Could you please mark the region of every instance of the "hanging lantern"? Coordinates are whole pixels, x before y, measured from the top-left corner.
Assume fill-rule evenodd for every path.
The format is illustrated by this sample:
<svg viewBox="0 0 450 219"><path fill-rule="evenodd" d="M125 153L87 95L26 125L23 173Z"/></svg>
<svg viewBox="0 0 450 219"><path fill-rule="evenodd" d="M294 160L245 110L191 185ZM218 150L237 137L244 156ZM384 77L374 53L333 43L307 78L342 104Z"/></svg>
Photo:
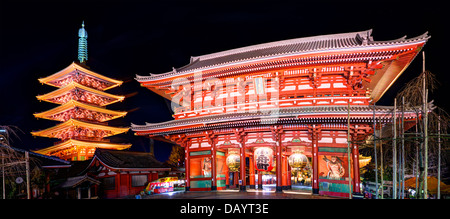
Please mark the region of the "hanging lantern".
<svg viewBox="0 0 450 219"><path fill-rule="evenodd" d="M289 156L288 161L289 165L293 168L297 168L300 170L304 168L307 164L308 162L308 158L301 152L303 151L296 150Z"/></svg>
<svg viewBox="0 0 450 219"><path fill-rule="evenodd" d="M372 157L368 156L359 155L359 164L360 168L364 167L365 166L371 162L371 158Z"/></svg>
<svg viewBox="0 0 450 219"><path fill-rule="evenodd" d="M258 171L271 171L273 168L274 167L273 162L273 151L271 148L265 147L262 147L258 148L254 151L255 167Z"/></svg>
<svg viewBox="0 0 450 219"><path fill-rule="evenodd" d="M239 171L240 163L240 157L237 151L230 151L229 154L226 159L226 165L227 165L230 172L237 172Z"/></svg>

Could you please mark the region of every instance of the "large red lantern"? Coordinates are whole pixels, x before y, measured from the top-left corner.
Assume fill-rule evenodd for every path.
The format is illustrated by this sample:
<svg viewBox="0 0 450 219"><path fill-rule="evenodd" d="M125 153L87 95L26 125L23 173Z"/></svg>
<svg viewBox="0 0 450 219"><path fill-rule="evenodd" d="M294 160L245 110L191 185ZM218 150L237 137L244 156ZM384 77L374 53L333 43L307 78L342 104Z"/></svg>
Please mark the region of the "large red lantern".
<svg viewBox="0 0 450 219"><path fill-rule="evenodd" d="M254 151L255 167L258 171L271 171L273 168L273 151L271 148L265 147L262 147L258 148Z"/></svg>

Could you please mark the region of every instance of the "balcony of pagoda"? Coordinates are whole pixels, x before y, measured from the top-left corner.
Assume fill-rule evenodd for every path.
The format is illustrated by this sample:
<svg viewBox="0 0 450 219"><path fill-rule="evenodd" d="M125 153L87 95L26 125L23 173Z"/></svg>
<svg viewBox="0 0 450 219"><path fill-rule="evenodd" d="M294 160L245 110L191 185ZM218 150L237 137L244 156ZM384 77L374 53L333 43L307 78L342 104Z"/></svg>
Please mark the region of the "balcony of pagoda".
<svg viewBox="0 0 450 219"><path fill-rule="evenodd" d="M57 104L64 104L71 100L75 100L80 102L83 103L98 106L105 106L123 100L123 98L118 99L120 98L115 99L102 96L88 93L84 93L77 95L72 94L74 93L68 93L63 95L46 100L45 101Z"/></svg>
<svg viewBox="0 0 450 219"><path fill-rule="evenodd" d="M88 87L72 81L67 85L49 93L42 95L36 96L38 100L41 100L57 104L64 104L72 100L75 100L84 103L92 105L101 106L105 106L119 101L123 101L124 96L114 95L98 90Z"/></svg>
<svg viewBox="0 0 450 219"><path fill-rule="evenodd" d="M95 120L93 120L86 118L74 118L80 121L87 122L93 124L108 126L108 122L103 122Z"/></svg>
<svg viewBox="0 0 450 219"><path fill-rule="evenodd" d="M61 144L71 139L85 141L94 142L105 143L109 143L111 142L110 139L101 138L95 137L77 136L74 136L74 137L58 141L54 142L53 145L56 145Z"/></svg>
<svg viewBox="0 0 450 219"><path fill-rule="evenodd" d="M108 124L108 120L114 119L115 115L97 112L90 112L87 110L79 110L83 113L79 113L75 110L69 110L64 112L46 117L43 117L53 120L64 122L70 119L78 119L76 120L107 126Z"/></svg>

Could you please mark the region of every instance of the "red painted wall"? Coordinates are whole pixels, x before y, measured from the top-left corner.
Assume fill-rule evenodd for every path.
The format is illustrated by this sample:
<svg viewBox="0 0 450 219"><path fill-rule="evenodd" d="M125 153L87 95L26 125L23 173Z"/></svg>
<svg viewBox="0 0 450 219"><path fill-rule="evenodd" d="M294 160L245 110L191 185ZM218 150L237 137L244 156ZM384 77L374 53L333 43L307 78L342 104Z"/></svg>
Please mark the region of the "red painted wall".
<svg viewBox="0 0 450 219"><path fill-rule="evenodd" d="M133 175L147 175L147 182L150 182L155 180L158 179L158 173L150 173L144 174L142 173L132 174L126 173L128 174L118 174L114 176L115 178L115 189L107 190L103 190L104 197L101 198L105 198L109 199L118 198L130 195L136 195L140 193L140 191L144 190L145 186L132 186L131 177Z"/></svg>

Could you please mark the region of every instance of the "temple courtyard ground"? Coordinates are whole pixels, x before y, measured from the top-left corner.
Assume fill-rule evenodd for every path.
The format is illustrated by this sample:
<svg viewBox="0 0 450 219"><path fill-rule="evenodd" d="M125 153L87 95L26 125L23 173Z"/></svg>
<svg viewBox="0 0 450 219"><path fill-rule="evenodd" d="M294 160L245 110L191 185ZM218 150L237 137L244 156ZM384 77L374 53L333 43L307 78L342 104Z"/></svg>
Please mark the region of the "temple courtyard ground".
<svg viewBox="0 0 450 219"><path fill-rule="evenodd" d="M240 192L237 190L227 190L211 192L212 191L202 192L197 192L191 191L187 192L181 191L164 193L160 194L145 195L138 197L126 197L129 198L154 199L341 199L343 198L329 197L325 196L313 195L308 191L303 191L287 190L280 193L276 193L275 191L268 191L262 190L248 189L247 192Z"/></svg>

